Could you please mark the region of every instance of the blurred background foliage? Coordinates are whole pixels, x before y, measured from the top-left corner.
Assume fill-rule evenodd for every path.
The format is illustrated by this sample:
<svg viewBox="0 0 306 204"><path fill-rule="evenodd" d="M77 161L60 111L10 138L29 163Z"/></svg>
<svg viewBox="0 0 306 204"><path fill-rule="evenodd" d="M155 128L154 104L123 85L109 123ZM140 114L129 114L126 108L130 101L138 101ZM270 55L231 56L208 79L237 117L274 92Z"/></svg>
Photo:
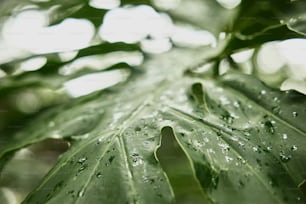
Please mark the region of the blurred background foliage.
<svg viewBox="0 0 306 204"><path fill-rule="evenodd" d="M5 138L24 127L32 118L58 104L69 103L76 98L97 92L127 79L130 71L137 72L137 67L147 58L153 55L159 55L175 48L194 48L209 47L218 57L219 74L225 73L231 66L248 74L254 74L271 86L285 90L294 89L306 95L306 39L299 38L306 30L304 12L306 8L305 3L298 1L290 10L286 5L275 0L270 1L232 0L166 0L73 0L69 1L51 0L5 0L0 3L0 146L6 142ZM7 158L12 158L2 171L0 182L0 203L19 203L35 186L56 161L58 156L68 148L68 143L58 139L50 139L23 149ZM207 74L213 65L205 61L200 66L192 68L192 72ZM100 79L104 83L91 84L80 90L80 85L94 79Z"/></svg>

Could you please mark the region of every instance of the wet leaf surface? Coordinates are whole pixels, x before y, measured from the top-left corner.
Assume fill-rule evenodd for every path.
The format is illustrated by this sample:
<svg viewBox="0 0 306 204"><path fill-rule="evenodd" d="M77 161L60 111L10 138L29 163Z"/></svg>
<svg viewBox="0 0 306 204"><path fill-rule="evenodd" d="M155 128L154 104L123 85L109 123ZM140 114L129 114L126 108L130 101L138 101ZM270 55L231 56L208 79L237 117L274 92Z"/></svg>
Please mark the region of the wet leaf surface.
<svg viewBox="0 0 306 204"><path fill-rule="evenodd" d="M176 142L186 155L190 163L195 178L208 201L214 203L252 203L259 201L263 203L305 203L305 198L298 186L306 178L305 153L305 128L302 123L305 118L305 96L292 92L281 92L269 88L253 77L236 73L224 75L217 80L190 77L183 74L187 64L198 62L195 57L191 63L190 58L196 51L175 50L163 56L154 57L143 65L146 71L134 73L130 81L112 88L106 92L95 96L88 100L52 110L41 118L41 124L30 126L7 141L7 145L2 148L2 155L29 144L50 137L64 138L72 141L70 149L62 156L57 164L49 173L35 191L30 194L24 203L53 203L65 201L65 203L94 203L101 202L124 203L173 203L175 195L165 173L156 156L156 150L160 145L162 128L167 127L173 130ZM23 136L24 140L16 139Z"/></svg>
<svg viewBox="0 0 306 204"><path fill-rule="evenodd" d="M52 138L70 141L70 148L59 159L57 163L23 203L153 203L187 203L194 202L217 203L305 203L306 156L306 128L304 124L306 119L306 96L293 91L283 92L268 87L253 76L230 72L217 78L204 77L195 73L191 76L185 73L191 67L196 67L207 59L219 60L237 50L259 46L266 42L305 36L304 14L305 2L301 1L254 1L244 0L238 8L237 14L232 26L228 24L236 10L225 12L217 2L213 1L202 2L195 0L190 3L181 3L178 10L168 10L175 22L183 22L218 34L223 30L229 32L231 36L225 50L216 56L213 48L189 49L174 48L171 52L160 55L147 56L145 63L136 69L128 64L119 63L104 69L118 69L123 65L132 71L128 80L106 89L87 96L69 100L36 114L26 126L12 134L10 132L0 138L0 166L3 167L16 151L24 147ZM0 95L4 96L15 90L34 86L58 87L69 78L59 77L58 70L64 65L82 57L119 51L136 51L140 49L138 45L119 43L104 43L79 50L77 56L70 60L61 62L57 53L45 55L47 62L41 69L7 77L0 84ZM101 22L106 11L92 8L79 0L62 4L58 1L38 3L38 8L43 9L58 4L50 21L51 25L60 22L68 16L76 18L88 18L97 27ZM26 59L1 65L4 71ZM222 13L212 26L207 26L217 11ZM136 4L151 3L145 0L139 1L122 1L123 5L132 3ZM80 76L88 72L83 70L72 77ZM3 7L1 8L14 8L14 2ZM192 5L196 10L187 8ZM182 185L189 190L184 191Z"/></svg>

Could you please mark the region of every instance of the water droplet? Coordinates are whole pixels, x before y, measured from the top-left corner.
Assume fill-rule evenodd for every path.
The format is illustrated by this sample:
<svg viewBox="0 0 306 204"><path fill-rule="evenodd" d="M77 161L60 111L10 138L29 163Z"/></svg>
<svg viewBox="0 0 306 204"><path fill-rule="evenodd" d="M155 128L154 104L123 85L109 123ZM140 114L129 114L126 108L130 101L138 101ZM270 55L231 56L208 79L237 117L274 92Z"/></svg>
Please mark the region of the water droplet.
<svg viewBox="0 0 306 204"><path fill-rule="evenodd" d="M242 180L239 180L239 185L240 187L244 187L245 185Z"/></svg>
<svg viewBox="0 0 306 204"><path fill-rule="evenodd" d="M61 181L59 182L54 186L53 191L54 192L56 192L63 186L64 182L65 181Z"/></svg>
<svg viewBox="0 0 306 204"><path fill-rule="evenodd" d="M193 146L198 148L199 149L205 145L205 143L201 143L200 141L196 140L193 141Z"/></svg>
<svg viewBox="0 0 306 204"><path fill-rule="evenodd" d="M298 116L298 113L296 112L292 112L292 115L294 118Z"/></svg>
<svg viewBox="0 0 306 204"><path fill-rule="evenodd" d="M70 195L71 195L72 199L73 198L75 197L75 193L74 195L75 191L73 190L71 190L66 193Z"/></svg>
<svg viewBox="0 0 306 204"><path fill-rule="evenodd" d="M220 146L223 153L225 153L229 151L230 149L229 145L224 143L219 143L218 145Z"/></svg>
<svg viewBox="0 0 306 204"><path fill-rule="evenodd" d="M280 156L280 160L283 162L287 162L290 161L291 157L291 155L286 155L282 150L279 155Z"/></svg>
<svg viewBox="0 0 306 204"><path fill-rule="evenodd" d="M296 145L293 145L291 148L292 151L296 151L298 149Z"/></svg>
<svg viewBox="0 0 306 204"><path fill-rule="evenodd" d="M221 118L223 120L230 124L232 124L234 120L234 116L233 118L230 114L224 114L226 115L222 115Z"/></svg>
<svg viewBox="0 0 306 204"><path fill-rule="evenodd" d="M231 139L233 141L238 141L238 137L236 136L232 136Z"/></svg>
<svg viewBox="0 0 306 204"><path fill-rule="evenodd" d="M135 131L137 132L141 131L141 128L137 126L136 128L135 126Z"/></svg>
<svg viewBox="0 0 306 204"><path fill-rule="evenodd" d="M288 137L288 135L284 133L282 136L282 137L285 141Z"/></svg>
<svg viewBox="0 0 306 204"><path fill-rule="evenodd" d="M243 142L239 141L238 143L240 147L244 147L245 145Z"/></svg>
<svg viewBox="0 0 306 204"><path fill-rule="evenodd" d="M78 194L78 197L83 197L85 192L85 191L86 190L82 189L78 192L77 196Z"/></svg>
<svg viewBox="0 0 306 204"><path fill-rule="evenodd" d="M100 144L102 142L102 138L100 138L97 140L97 144Z"/></svg>
<svg viewBox="0 0 306 204"><path fill-rule="evenodd" d="M88 166L89 165L85 164L79 168L77 172L77 175L81 173L86 169L87 169Z"/></svg>
<svg viewBox="0 0 306 204"><path fill-rule="evenodd" d="M247 131L243 131L243 134L248 137L251 135L249 131L245 130Z"/></svg>
<svg viewBox="0 0 306 204"><path fill-rule="evenodd" d="M96 175L97 179L98 178L102 177L102 173L100 172L99 171Z"/></svg>
<svg viewBox="0 0 306 204"><path fill-rule="evenodd" d="M143 160L140 156L139 154L135 153L134 153L131 155L132 159L132 163L133 161L132 166L138 166L142 164L143 164Z"/></svg>
<svg viewBox="0 0 306 204"><path fill-rule="evenodd" d="M185 134L181 132L182 133L178 133L183 137L185 137Z"/></svg>
<svg viewBox="0 0 306 204"><path fill-rule="evenodd" d="M83 163L87 161L87 157L84 157L80 158L77 162L77 163L81 164L85 164Z"/></svg>
<svg viewBox="0 0 306 204"><path fill-rule="evenodd" d="M246 164L246 160L244 159L240 156L237 158L240 163L242 164Z"/></svg>
<svg viewBox="0 0 306 204"><path fill-rule="evenodd" d="M240 108L240 102L236 101L233 103L234 107L239 108Z"/></svg>
<svg viewBox="0 0 306 204"><path fill-rule="evenodd" d="M113 154L112 157L111 155L108 161L110 162L108 163L112 163L113 159L114 161L115 156Z"/></svg>
<svg viewBox="0 0 306 204"><path fill-rule="evenodd" d="M233 158L228 156L225 156L226 161L228 162L233 161Z"/></svg>
<svg viewBox="0 0 306 204"><path fill-rule="evenodd" d="M273 134L274 134L275 130L272 122L270 121L266 121L264 124L265 130L270 133Z"/></svg>
<svg viewBox="0 0 306 204"><path fill-rule="evenodd" d="M151 184L155 182L155 179L154 178L150 178L144 177L144 182Z"/></svg>

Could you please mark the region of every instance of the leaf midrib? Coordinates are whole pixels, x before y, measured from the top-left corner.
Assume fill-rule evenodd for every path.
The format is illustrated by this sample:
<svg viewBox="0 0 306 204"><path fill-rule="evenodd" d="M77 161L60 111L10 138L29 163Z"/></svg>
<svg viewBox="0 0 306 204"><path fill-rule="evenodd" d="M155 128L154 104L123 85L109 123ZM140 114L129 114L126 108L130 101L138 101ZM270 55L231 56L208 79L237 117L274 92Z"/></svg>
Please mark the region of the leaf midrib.
<svg viewBox="0 0 306 204"><path fill-rule="evenodd" d="M108 148L110 144L113 144L115 139L119 138L120 145L124 146L122 147L125 159L125 163L127 168L133 177L132 171L130 169L130 163L128 162L127 155L127 151L125 147L125 143L122 139L122 134L129 126L132 122L134 122L137 117L143 110L146 106L148 104L160 95L164 89L165 90L169 85L171 80L164 80L160 82L160 83L157 90L148 93L151 93L149 97L146 97L146 99L136 106L137 108L130 111L133 114L125 114L129 116L124 120L130 122L126 123L121 123L121 127L116 129L116 130L107 131L101 134L105 136L108 132L108 135L116 135L114 136L108 136L112 138L110 142L111 143L107 145ZM63 163L65 164L55 166L54 170L50 172L50 174L43 181L31 194L32 195L36 192L40 190L52 177L54 175L64 166L65 166L67 162ZM102 136L100 135L99 136L95 136L83 144L80 145L77 150L70 155L64 161L68 161L72 158L78 153L83 150L84 146L85 147L96 140L98 138ZM98 161L92 172L88 178L86 183L82 190L86 191L86 187L90 182L94 174L96 169L99 164L99 162ZM131 186L133 190L133 194L136 199L136 193L134 184L132 180L131 181L132 177L129 177L130 182L130 186ZM75 202L78 203L80 199L76 196ZM169 186L171 186L168 180L167 181ZM103 156L106 151L104 151L102 155ZM100 161L103 157L101 157Z"/></svg>

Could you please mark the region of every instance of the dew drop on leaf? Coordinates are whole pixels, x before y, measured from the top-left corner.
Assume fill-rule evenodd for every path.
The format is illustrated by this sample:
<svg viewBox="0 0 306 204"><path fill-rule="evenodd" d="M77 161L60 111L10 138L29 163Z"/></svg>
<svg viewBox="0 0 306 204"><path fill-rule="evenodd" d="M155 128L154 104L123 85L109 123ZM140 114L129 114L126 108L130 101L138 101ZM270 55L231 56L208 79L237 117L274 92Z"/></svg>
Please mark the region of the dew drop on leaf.
<svg viewBox="0 0 306 204"><path fill-rule="evenodd" d="M231 115L227 114L221 116L222 120L226 121L227 123L232 124L234 120L234 119Z"/></svg>
<svg viewBox="0 0 306 204"><path fill-rule="evenodd" d="M298 116L298 113L296 112L292 112L292 115L294 118Z"/></svg>
<svg viewBox="0 0 306 204"><path fill-rule="evenodd" d="M266 121L264 124L266 131L272 134L274 134L275 130L272 122L270 121Z"/></svg>
<svg viewBox="0 0 306 204"><path fill-rule="evenodd" d="M82 166L77 170L77 175L81 173L85 170L87 169L88 165L86 164Z"/></svg>
<svg viewBox="0 0 306 204"><path fill-rule="evenodd" d="M83 197L85 192L85 191L86 190L82 189L78 192L77 196L78 194L78 197Z"/></svg>
<svg viewBox="0 0 306 204"><path fill-rule="evenodd" d="M238 137L236 136L232 136L231 139L233 141L238 141Z"/></svg>
<svg viewBox="0 0 306 204"><path fill-rule="evenodd" d="M240 163L242 164L246 164L246 160L244 159L240 156L237 158Z"/></svg>
<svg viewBox="0 0 306 204"><path fill-rule="evenodd" d="M110 162L108 163L112 163L113 159L114 161L115 156L113 154L112 157L111 155L108 161Z"/></svg>
<svg viewBox="0 0 306 204"><path fill-rule="evenodd" d="M296 151L298 149L296 145L293 145L291 148L292 151Z"/></svg>
<svg viewBox="0 0 306 204"><path fill-rule="evenodd" d="M72 198L76 197L75 196L74 192L76 191L73 190L71 190L66 193L69 195L71 195Z"/></svg>
<svg viewBox="0 0 306 204"><path fill-rule="evenodd" d="M154 178L150 178L144 177L144 179L143 179L145 183L153 184L155 181L155 179Z"/></svg>
<svg viewBox="0 0 306 204"><path fill-rule="evenodd" d="M258 152L258 147L254 147L251 149L255 152Z"/></svg>
<svg viewBox="0 0 306 204"><path fill-rule="evenodd" d="M280 151L279 157L280 155L280 159L282 162L286 162L290 161L291 157L291 155L287 155L282 151Z"/></svg>
<svg viewBox="0 0 306 204"><path fill-rule="evenodd" d="M220 143L221 144L217 144L221 147L222 152L225 153L229 151L230 149L229 145L228 144Z"/></svg>
<svg viewBox="0 0 306 204"><path fill-rule="evenodd" d="M102 138L100 138L97 140L97 144L100 144L102 142Z"/></svg>
<svg viewBox="0 0 306 204"><path fill-rule="evenodd" d="M86 166L81 166L83 167L80 167L78 171L80 172L86 169Z"/></svg>
<svg viewBox="0 0 306 204"><path fill-rule="evenodd" d="M143 164L143 159L138 155L140 154L134 153L132 155L132 163L133 161L132 166L137 166Z"/></svg>
<svg viewBox="0 0 306 204"><path fill-rule="evenodd" d="M57 192L63 185L64 181L62 181L58 182L55 186L54 185L53 192Z"/></svg>
<svg viewBox="0 0 306 204"><path fill-rule="evenodd" d="M96 175L97 178L101 178L102 177L102 173L100 172L99 171Z"/></svg>
<svg viewBox="0 0 306 204"><path fill-rule="evenodd" d="M235 106L233 107L240 108L240 103L237 101L236 101L232 104Z"/></svg>
<svg viewBox="0 0 306 204"><path fill-rule="evenodd" d="M228 162L233 161L233 158L228 156L225 156L226 161Z"/></svg>
<svg viewBox="0 0 306 204"><path fill-rule="evenodd" d="M87 157L84 157L80 158L77 162L77 163L82 164L87 161Z"/></svg>
<svg viewBox="0 0 306 204"><path fill-rule="evenodd" d="M239 187L241 187L241 188L245 186L244 182L241 180L239 180Z"/></svg>
<svg viewBox="0 0 306 204"><path fill-rule="evenodd" d="M135 131L137 132L141 131L141 128L137 126L136 128L135 126Z"/></svg>

